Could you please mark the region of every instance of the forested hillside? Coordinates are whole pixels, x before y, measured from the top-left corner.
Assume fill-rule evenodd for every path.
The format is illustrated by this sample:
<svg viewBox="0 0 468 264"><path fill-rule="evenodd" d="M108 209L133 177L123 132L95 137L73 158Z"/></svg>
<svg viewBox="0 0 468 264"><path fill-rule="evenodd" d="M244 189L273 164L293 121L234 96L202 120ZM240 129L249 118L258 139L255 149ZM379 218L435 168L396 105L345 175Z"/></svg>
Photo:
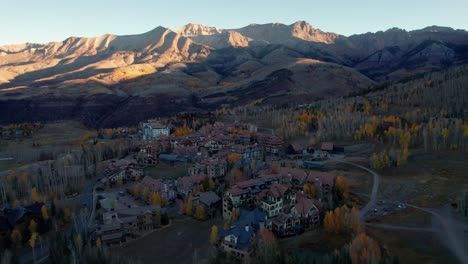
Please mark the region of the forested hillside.
<svg viewBox="0 0 468 264"><path fill-rule="evenodd" d="M424 147L427 151L449 149L466 151L468 144L468 111L466 107L468 100L468 66L462 66L450 69L446 71L427 74L422 77L392 84L387 84L376 87L358 96L319 101L307 105L289 106L285 108L259 107L253 105L232 110L219 110L220 114L234 115L247 121L261 120L263 126L277 128L278 133L287 138L292 139L302 136L309 137L311 142L317 142L326 140L347 141L357 140L358 141L369 140L384 143L388 146L383 155L398 163L404 163L408 155L408 148L417 147Z"/></svg>

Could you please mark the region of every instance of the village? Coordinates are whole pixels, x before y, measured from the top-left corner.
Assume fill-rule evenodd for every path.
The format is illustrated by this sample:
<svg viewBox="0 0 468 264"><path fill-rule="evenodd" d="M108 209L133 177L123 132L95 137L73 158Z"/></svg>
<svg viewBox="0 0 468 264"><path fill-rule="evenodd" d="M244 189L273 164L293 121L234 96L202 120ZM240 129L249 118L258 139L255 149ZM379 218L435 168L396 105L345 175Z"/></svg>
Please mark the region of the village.
<svg viewBox="0 0 468 264"><path fill-rule="evenodd" d="M143 122L137 129L123 128L100 132L105 135L86 135L81 142L93 146L98 140L113 142L123 138L131 142L123 153L101 162L92 170L96 175L88 180L80 193L70 191L61 201L44 199L33 187L30 201L24 200L16 206L5 208L0 216L0 231L19 248L27 237L33 237L32 252L22 256L20 263L51 258L51 244L49 236L57 232L57 224L63 231L67 240L84 237L91 248L98 248L147 255L140 260L151 260L146 250L153 250L163 255L169 249L159 244L169 237L175 246L171 256L187 241L196 241L201 245L193 250L202 250L202 260L217 259L239 262L248 262L258 258L259 242L268 233L280 242L293 238L307 237L307 243L326 243L327 238L315 236L312 241L309 236L326 232L333 240L333 234L347 235L362 232L363 226L378 227L381 218L407 209L406 202L377 199L377 193L359 193L360 187L353 182L354 191L350 193L351 179L355 171L343 168L337 169L337 164L344 164L351 160L363 161L359 154L368 144L339 145L332 142L303 142L283 139L272 129L265 129L249 123L216 121L208 116L204 122L195 126L171 119L156 119ZM20 127L7 132L9 140L17 140L34 129ZM376 186L376 180L366 176L359 183ZM457 208L466 213L466 204L461 201ZM191 250L177 260L183 262ZM69 210L69 204L74 204L74 210ZM41 233L36 242L35 234ZM363 167L354 163L358 170ZM185 240L172 238L182 236Z"/></svg>
<svg viewBox="0 0 468 264"><path fill-rule="evenodd" d="M270 230L279 238L297 235L321 225L326 211L335 207L336 194L331 193L335 190L336 175L324 171L326 167L319 161L325 161L333 156L342 156L344 150L330 142L323 142L316 150L311 146L302 146L297 143L286 145L280 137L272 133L260 133L254 124L228 124L216 122L194 132L188 130L178 136L171 132L171 128L157 120L151 120L144 123L140 134L141 142L138 151L122 159L109 162L98 181L96 187L92 217L89 224L89 230L92 237L107 246L118 246L143 236L154 229L164 228L174 216L182 214L202 221L206 219L222 218L224 225L217 228L215 245L221 250L238 259L244 260L250 257L255 236L262 229ZM185 176L171 179L162 173L158 175L151 175L145 172L148 167L162 166L183 167ZM304 155L310 161L302 162Z"/></svg>

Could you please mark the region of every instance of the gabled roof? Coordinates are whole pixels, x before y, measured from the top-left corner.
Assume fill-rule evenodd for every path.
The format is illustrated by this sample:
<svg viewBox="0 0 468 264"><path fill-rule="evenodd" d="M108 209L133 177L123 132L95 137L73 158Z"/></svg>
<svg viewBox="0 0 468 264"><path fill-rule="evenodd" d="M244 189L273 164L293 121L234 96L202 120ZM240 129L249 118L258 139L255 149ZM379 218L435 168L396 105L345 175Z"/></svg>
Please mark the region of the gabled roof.
<svg viewBox="0 0 468 264"><path fill-rule="evenodd" d="M271 187L268 193L272 195L275 198L283 197L288 190L289 190L289 187L285 185L276 183L274 183Z"/></svg>
<svg viewBox="0 0 468 264"><path fill-rule="evenodd" d="M293 217L289 215L284 213L282 213L277 216L274 217L270 220L274 223L279 224L283 224L287 222L287 220L292 218Z"/></svg>
<svg viewBox="0 0 468 264"><path fill-rule="evenodd" d="M309 176L308 178L309 182L317 182L321 184L322 185L326 185L333 186L336 176L330 173L318 171L316 171L313 170L309 172Z"/></svg>
<svg viewBox="0 0 468 264"><path fill-rule="evenodd" d="M223 237L230 235L233 235L237 237L237 248L244 250L251 246L253 236L260 228L260 223L265 222L266 220L266 214L257 208L251 211L242 210L240 214L239 220L235 222L229 230L220 230L220 236Z"/></svg>
<svg viewBox="0 0 468 264"><path fill-rule="evenodd" d="M229 188L229 193L231 193L233 195L239 195L244 194L249 192L249 190L247 189L242 189L237 185L235 185Z"/></svg>
<svg viewBox="0 0 468 264"><path fill-rule="evenodd" d="M202 192L198 194L200 202L206 205L206 206L210 206L220 201L220 197L215 193L211 191L207 192Z"/></svg>
<svg viewBox="0 0 468 264"><path fill-rule="evenodd" d="M149 126L153 129L163 129L167 128L167 126L162 124L162 123L156 120L147 120L149 121L143 124Z"/></svg>
<svg viewBox="0 0 468 264"><path fill-rule="evenodd" d="M146 176L142 179L141 183L144 187L148 187L152 192L157 192L161 191L163 184L163 183L158 180L152 178L148 176Z"/></svg>
<svg viewBox="0 0 468 264"><path fill-rule="evenodd" d="M267 217L266 214L256 207L254 210L250 211L245 210L241 210L240 216L238 221L233 224L234 225L241 225L246 226L244 225L249 225L253 227L258 231L260 223L265 222Z"/></svg>
<svg viewBox="0 0 468 264"><path fill-rule="evenodd" d="M295 142L290 144L292 148L295 152L301 152L303 149L304 148L297 143Z"/></svg>
<svg viewBox="0 0 468 264"><path fill-rule="evenodd" d="M302 216L306 214L315 206L318 209L316 210L320 210L320 202L314 199L310 199L308 198L304 195L300 193L298 193L296 197L297 201L297 202L294 207L294 208L297 213Z"/></svg>
<svg viewBox="0 0 468 264"><path fill-rule="evenodd" d="M281 167L279 168L279 172L284 178L284 176L288 176L290 175L293 179L298 181L300 182L304 181L307 177L307 175L308 175L306 171L302 169L286 167Z"/></svg>
<svg viewBox="0 0 468 264"><path fill-rule="evenodd" d="M243 250L247 249L251 246L252 242L252 239L255 233L255 232L252 227L250 227L246 229L245 226L235 226L227 230L222 230L218 233L221 237L225 237L229 235L233 235L237 238L237 242L236 247L241 250Z"/></svg>

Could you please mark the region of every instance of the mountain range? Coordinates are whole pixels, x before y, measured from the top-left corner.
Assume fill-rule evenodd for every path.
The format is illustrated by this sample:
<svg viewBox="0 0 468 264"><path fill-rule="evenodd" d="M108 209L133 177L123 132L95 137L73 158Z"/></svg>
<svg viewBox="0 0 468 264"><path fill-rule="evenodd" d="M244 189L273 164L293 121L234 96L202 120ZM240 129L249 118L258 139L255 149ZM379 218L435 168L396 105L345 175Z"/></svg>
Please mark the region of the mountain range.
<svg viewBox="0 0 468 264"><path fill-rule="evenodd" d="M70 37L63 41L44 44L29 43L16 45L0 46L0 123L76 119L97 127L133 124L149 117L171 114L184 111L209 110L222 106L235 106L249 104L281 104L293 102L299 103L355 93L381 83L406 78L468 62L468 31L436 26L411 31L395 28L384 31L354 35L348 37L315 28L305 21L299 21L290 25L277 23L263 24L253 24L237 29L224 29L194 24L188 24L176 30L159 27L143 34L120 36L108 34L93 38Z"/></svg>

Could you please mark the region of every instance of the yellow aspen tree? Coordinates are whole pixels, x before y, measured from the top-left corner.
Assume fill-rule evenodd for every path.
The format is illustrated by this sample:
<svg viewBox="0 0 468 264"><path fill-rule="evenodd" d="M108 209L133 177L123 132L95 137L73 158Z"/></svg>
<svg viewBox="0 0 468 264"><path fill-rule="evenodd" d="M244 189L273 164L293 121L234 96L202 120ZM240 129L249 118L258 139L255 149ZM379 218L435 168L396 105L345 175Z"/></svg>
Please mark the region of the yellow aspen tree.
<svg viewBox="0 0 468 264"><path fill-rule="evenodd" d="M212 245L216 245L218 241L218 227L217 225L213 225L211 229L210 237L210 241Z"/></svg>

